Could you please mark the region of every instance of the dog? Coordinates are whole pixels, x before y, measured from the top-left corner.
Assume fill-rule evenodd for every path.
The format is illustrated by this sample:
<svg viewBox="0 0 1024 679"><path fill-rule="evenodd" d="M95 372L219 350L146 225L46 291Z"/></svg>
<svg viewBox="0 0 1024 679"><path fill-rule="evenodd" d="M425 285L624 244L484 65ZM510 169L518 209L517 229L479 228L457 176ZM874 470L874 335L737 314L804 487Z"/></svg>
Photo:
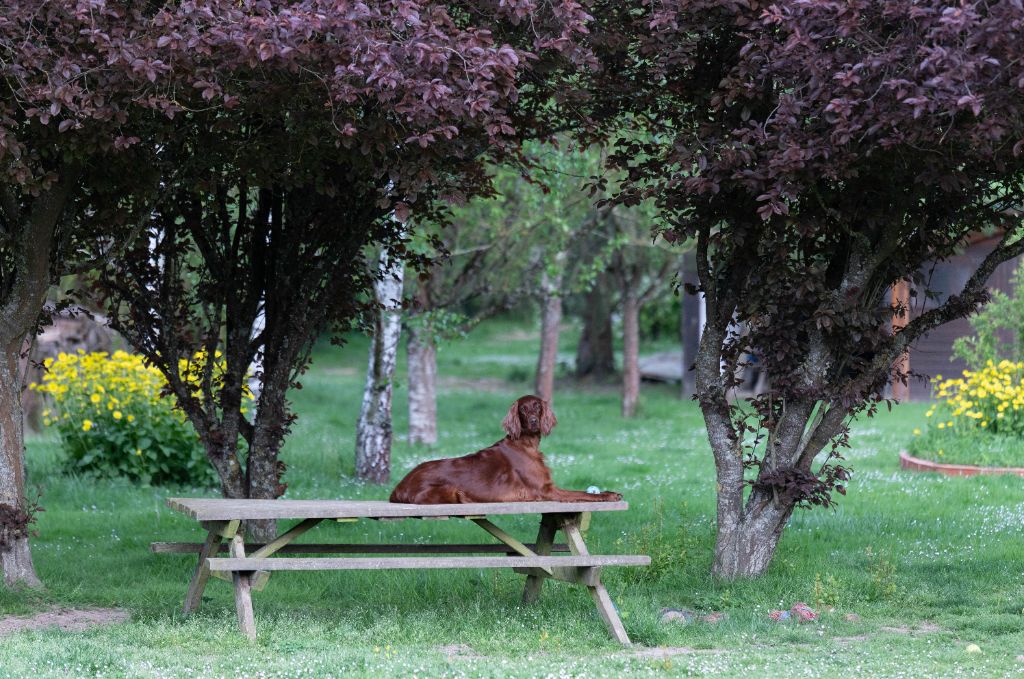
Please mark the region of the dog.
<svg viewBox="0 0 1024 679"><path fill-rule="evenodd" d="M551 501L568 502L604 502L622 500L621 494L613 492L592 493L558 488L554 483L539 446L541 437L550 434L557 421L549 404L538 396L528 395L515 400L502 424L507 436L489 447L463 457L439 459L420 464L398 483L390 497L392 503L433 504Z"/></svg>

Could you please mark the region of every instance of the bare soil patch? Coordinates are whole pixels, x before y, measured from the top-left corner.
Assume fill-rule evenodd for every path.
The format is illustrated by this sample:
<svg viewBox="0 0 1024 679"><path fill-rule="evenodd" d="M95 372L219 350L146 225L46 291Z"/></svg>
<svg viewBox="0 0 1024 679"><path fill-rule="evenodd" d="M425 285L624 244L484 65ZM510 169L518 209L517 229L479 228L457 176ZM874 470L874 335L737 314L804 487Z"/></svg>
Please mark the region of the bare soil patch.
<svg viewBox="0 0 1024 679"><path fill-rule="evenodd" d="M906 626L884 626L880 628L883 631L900 634L912 635L919 634L928 634L942 631L942 628L935 624L930 622L925 621L919 623L912 627Z"/></svg>
<svg viewBox="0 0 1024 679"><path fill-rule="evenodd" d="M2 636L24 630L40 630L56 627L64 631L83 631L97 626L121 623L129 620L130 616L127 611L115 608L107 609L70 609L60 608L41 612L30 616L8 616L0 617L0 636Z"/></svg>
<svg viewBox="0 0 1024 679"><path fill-rule="evenodd" d="M656 660L669 658L682 655L701 654L719 654L727 652L725 649L699 649L688 647L653 647L651 648L642 648L629 651L628 654L635 657L652 659Z"/></svg>

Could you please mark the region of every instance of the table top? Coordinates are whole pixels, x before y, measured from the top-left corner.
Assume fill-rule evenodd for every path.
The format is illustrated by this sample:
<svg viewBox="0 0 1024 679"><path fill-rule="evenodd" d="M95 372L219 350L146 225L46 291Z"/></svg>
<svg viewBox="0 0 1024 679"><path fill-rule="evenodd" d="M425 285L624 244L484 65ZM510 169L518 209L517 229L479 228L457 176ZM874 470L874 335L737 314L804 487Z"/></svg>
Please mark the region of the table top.
<svg viewBox="0 0 1024 679"><path fill-rule="evenodd" d="M382 501L316 500L269 500L186 498L169 498L166 502L169 507L200 521L220 521L240 519L377 518L458 517L468 516L572 513L628 510L628 502L530 502L443 504L405 504Z"/></svg>

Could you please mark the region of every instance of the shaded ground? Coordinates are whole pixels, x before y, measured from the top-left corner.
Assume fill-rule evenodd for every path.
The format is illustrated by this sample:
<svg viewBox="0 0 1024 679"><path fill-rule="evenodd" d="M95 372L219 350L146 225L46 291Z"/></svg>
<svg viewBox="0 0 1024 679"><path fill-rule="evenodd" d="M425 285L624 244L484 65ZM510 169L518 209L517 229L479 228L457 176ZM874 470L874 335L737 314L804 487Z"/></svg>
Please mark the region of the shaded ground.
<svg viewBox="0 0 1024 679"><path fill-rule="evenodd" d="M127 610L111 608L71 609L59 608L45 611L29 616L0 616L0 636L6 635L26 630L41 630L55 627L63 631L83 631L97 626L115 624L128 621L130 616Z"/></svg>

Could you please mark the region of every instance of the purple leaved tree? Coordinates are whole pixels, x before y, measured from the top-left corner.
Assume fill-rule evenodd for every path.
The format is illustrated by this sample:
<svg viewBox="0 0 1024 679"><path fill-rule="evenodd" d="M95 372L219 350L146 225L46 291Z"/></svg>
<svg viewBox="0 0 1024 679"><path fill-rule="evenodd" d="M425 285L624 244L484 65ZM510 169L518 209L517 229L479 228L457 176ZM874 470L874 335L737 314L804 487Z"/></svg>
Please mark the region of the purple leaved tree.
<svg viewBox="0 0 1024 679"><path fill-rule="evenodd" d="M575 2L498 4L411 2L240 2L215 0L190 13L168 8L157 15L161 33L152 46L162 61L193 75L191 81L177 83L176 100L182 106L173 138L161 139L157 164L168 199L151 212L145 236L121 257L112 259L97 283L115 327L165 375L179 404L196 428L228 498L274 498L284 491L279 451L294 418L286 397L308 363L313 342L326 330L348 330L373 316L373 284L386 274L365 253L385 251L390 261L418 260L406 247L406 219L443 220L443 199L485 191L488 184L483 157L514 151L520 135L544 129L547 112L535 103L549 93L538 84L523 91L521 84L534 67L557 71L580 68L586 55L574 42L589 18ZM246 414L245 375L253 364L260 387L250 415ZM389 475L389 449L373 464L373 481L384 482ZM275 527L262 522L247 527L256 540L268 537ZM195 364L193 381L182 377L181 366ZM219 351L223 361L193 360L195 356L216 357Z"/></svg>
<svg viewBox="0 0 1024 679"><path fill-rule="evenodd" d="M673 0L636 7L629 3L598 13L593 31L605 68L593 82L595 114L627 112L658 134L622 139L612 160L629 174L618 200L628 204L653 196L669 224L668 238L695 239L699 287L707 305L707 319L696 360L697 394L716 463L718 496L714 574L727 579L764 574L795 507L832 505L835 492L844 493L849 471L841 462L851 417L875 410L892 375L894 361L919 337L943 323L972 313L987 299L985 280L998 264L1024 252L1021 225L1024 189L1024 8L1016 0L953 4L937 0L828 1ZM919 297L926 293L924 270L955 252L969 234L982 228L1004 234L959 289L893 333L890 320L902 320L907 309L884 302L889 286L905 280ZM749 353L758 357L770 376L770 388L747 403L729 399L738 369Z"/></svg>

